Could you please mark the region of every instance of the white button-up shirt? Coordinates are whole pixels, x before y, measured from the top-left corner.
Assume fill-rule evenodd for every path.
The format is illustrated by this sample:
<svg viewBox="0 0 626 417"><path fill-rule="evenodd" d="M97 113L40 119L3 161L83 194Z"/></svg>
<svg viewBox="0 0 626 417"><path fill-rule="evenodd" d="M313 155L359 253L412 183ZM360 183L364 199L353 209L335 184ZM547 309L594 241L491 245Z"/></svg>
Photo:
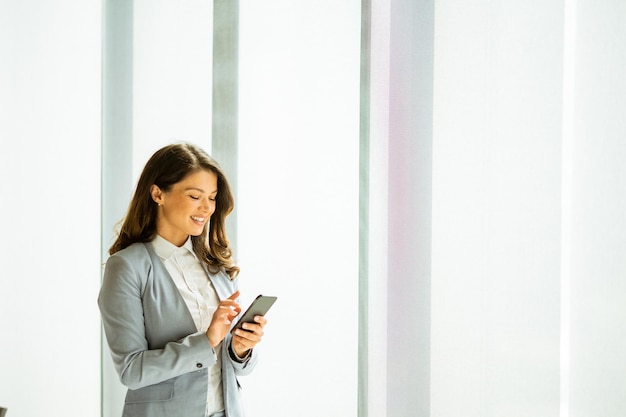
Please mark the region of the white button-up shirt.
<svg viewBox="0 0 626 417"><path fill-rule="evenodd" d="M163 262L186 304L196 325L197 330L205 332L208 328L214 313L220 301L214 288L199 260L193 250L191 238L187 240L183 246L178 247L157 234L152 241L155 252ZM207 416L224 409L221 372L221 365L220 344L215 349L217 362L209 369L209 382L207 400Z"/></svg>

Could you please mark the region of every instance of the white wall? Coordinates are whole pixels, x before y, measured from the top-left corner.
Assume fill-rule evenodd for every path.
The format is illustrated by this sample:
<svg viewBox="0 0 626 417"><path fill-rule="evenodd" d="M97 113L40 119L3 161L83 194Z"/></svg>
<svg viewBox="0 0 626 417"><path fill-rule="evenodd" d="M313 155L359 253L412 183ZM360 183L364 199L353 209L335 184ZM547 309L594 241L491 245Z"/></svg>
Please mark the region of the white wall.
<svg viewBox="0 0 626 417"><path fill-rule="evenodd" d="M8 408L8 416L97 416L100 412L100 322L96 302L100 281L100 80L101 3L93 1L28 1L0 1L0 182L2 214L0 218L0 295L0 406Z"/></svg>
<svg viewBox="0 0 626 417"><path fill-rule="evenodd" d="M419 352L430 350L425 372L407 373L400 381L426 395L419 399L388 389L387 416L412 413L416 416L581 416L623 416L625 408L624 305L626 267L623 211L626 203L625 90L626 56L623 51L625 4L615 1L518 2L514 1L416 1L389 1L391 14L389 59L383 50L371 60L390 59L390 148L407 150L389 161L390 214L403 212L393 202L414 201L415 212L401 216L407 228L425 236L421 238L392 228L398 218L389 218L389 258L404 266L404 277L389 276L389 334L387 362L388 387L396 387L403 367L419 368L419 357L393 354L392 346L406 343ZM432 137L423 124L412 128L410 116L421 117L430 104L415 98L429 95L428 89L420 89L430 58L433 64ZM433 56L424 55L423 37L412 36L407 16L417 28L434 4L434 31ZM431 194L415 173L418 168L394 170L391 164L408 161L432 162ZM396 318L402 310L395 301L423 300L426 311L399 323ZM408 256L398 260L394 253L410 248L415 256L431 250L431 268L425 271ZM432 210L432 222L426 224L417 213ZM406 87L400 96L394 82ZM410 288L409 296L393 288ZM414 141L411 148L405 141L412 133ZM418 246L431 239L425 250Z"/></svg>
<svg viewBox="0 0 626 417"><path fill-rule="evenodd" d="M356 415L357 398L358 266L359 59L360 1L333 1L297 2L287 1L240 2L239 156L238 243L242 292L248 300L261 293L279 296L268 317L269 322L261 349L263 357L254 374L241 379L248 410L256 416L296 415L301 417L323 415L340 417Z"/></svg>
<svg viewBox="0 0 626 417"><path fill-rule="evenodd" d="M445 416L618 417L625 413L625 286L624 240L626 103L625 6L620 0L548 2L413 1L373 1L371 158L370 248L379 250L370 259L370 326L368 405L370 416L394 416L423 397L403 395L417 388L429 404L420 404L419 415ZM256 373L242 380L247 406L258 415L356 415L357 395L358 66L360 2L241 2L239 259L245 301L260 292L279 295L262 348L264 357ZM100 324L96 301L100 281L101 227L101 3L68 0L0 2L0 181L3 239L0 244L0 403L12 415L86 416L100 414ZM131 120L120 199L123 208L146 158L160 145L179 138L204 143L210 131L209 73L208 48L210 10L198 1L190 24L166 33L167 15L179 22L189 9L136 2L135 27ZM429 86L409 69L416 39L402 35L416 12L431 26L421 26L421 42L433 29L432 62L418 61L423 69L432 64L432 126L390 125L414 111L408 104L428 105L424 95L410 96L414 85ZM420 238L401 243L387 216L403 213L385 199L388 189L405 192L433 218ZM433 163L429 174L391 188L392 182L407 180L386 156L412 143L396 141L416 136L426 147L408 148L401 161ZM407 257L405 274L388 274L403 265L396 248L428 244L430 269ZM119 383L104 369L105 415L120 415ZM405 373L404 366L425 366L426 373ZM421 313L408 317L400 301ZM180 51L173 36L190 41ZM417 347L421 356L400 355ZM388 266L387 249L396 256Z"/></svg>
<svg viewBox="0 0 626 417"><path fill-rule="evenodd" d="M133 5L133 123L133 146L134 164L133 171L136 181L148 158L161 146L178 141L191 141L210 151L211 147L212 102L213 10L212 3L203 0L167 1L134 0Z"/></svg>
<svg viewBox="0 0 626 417"><path fill-rule="evenodd" d="M433 219L431 371L431 413L442 416L555 416L559 414L560 296L560 216L563 41L563 6L557 3L533 2L456 2L437 2L436 10L433 181Z"/></svg>
<svg viewBox="0 0 626 417"><path fill-rule="evenodd" d="M571 160L571 262L570 365L570 417L598 416L609 417L624 415L626 408L626 355L626 333L623 326L626 321L626 232L626 117L626 50L623 45L626 38L626 3L618 0L605 0L598 2L587 0L577 0L575 79L573 94L575 98Z"/></svg>

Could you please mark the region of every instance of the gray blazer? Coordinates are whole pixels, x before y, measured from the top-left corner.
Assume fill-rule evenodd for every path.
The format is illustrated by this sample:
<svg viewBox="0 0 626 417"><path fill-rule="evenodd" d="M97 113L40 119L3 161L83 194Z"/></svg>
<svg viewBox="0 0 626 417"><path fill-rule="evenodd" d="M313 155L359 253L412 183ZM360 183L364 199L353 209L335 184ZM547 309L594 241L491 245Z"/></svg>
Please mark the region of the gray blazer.
<svg viewBox="0 0 626 417"><path fill-rule="evenodd" d="M136 243L111 256L107 261L98 301L105 333L115 367L122 383L128 387L122 417L170 417L174 416L205 417L208 385L208 369L216 360L216 354L222 354L222 374L225 409L227 417L240 417L244 415L241 403L237 376L249 374L258 360L255 351L243 364L234 360L229 353L231 334L227 335L223 342L221 352L214 353L204 332L197 330L190 312L165 267L154 251L150 243ZM236 281L232 281L225 272L210 275L207 271L220 299L224 299L237 290Z"/></svg>

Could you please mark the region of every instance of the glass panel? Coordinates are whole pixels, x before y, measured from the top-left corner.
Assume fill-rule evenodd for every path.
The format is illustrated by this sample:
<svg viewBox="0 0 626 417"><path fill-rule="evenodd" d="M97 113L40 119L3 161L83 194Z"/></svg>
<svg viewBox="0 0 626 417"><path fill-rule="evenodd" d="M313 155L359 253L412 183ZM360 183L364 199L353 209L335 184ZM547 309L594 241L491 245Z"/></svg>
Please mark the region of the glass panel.
<svg viewBox="0 0 626 417"><path fill-rule="evenodd" d="M150 0L134 0L133 37L133 112L134 172L138 175L149 157L159 146L176 141L192 141L207 150L211 149L212 55L213 10L211 2L197 0L181 2L173 0L155 2Z"/></svg>
<svg viewBox="0 0 626 417"><path fill-rule="evenodd" d="M433 259L431 345L431 413L440 416L518 416L553 417L559 414L560 354L561 157L562 73L563 67L562 4L534 2L495 4L437 3L435 66L435 104L433 176Z"/></svg>
<svg viewBox="0 0 626 417"><path fill-rule="evenodd" d="M100 322L94 299L99 287L100 265L100 168L101 62L101 2L32 0L23 2L0 1L0 187L2 191L0 225L2 236L0 243L0 406L7 409L6 416L33 416L62 415L66 417L98 416L100 412L99 392Z"/></svg>
<svg viewBox="0 0 626 417"><path fill-rule="evenodd" d="M626 54L624 49L626 4L619 0L606 0L599 3L587 0L578 0L576 4L577 14L576 30L575 105L572 145L571 273L570 346L570 417L598 416L615 417L626 415L626 354L626 333L624 325L626 321L626 219L626 140L626 77Z"/></svg>
<svg viewBox="0 0 626 417"><path fill-rule="evenodd" d="M240 12L239 152L238 243L243 295L249 300L259 293L279 296L268 317L269 322L261 349L263 357L253 376L242 378L247 406L256 416L297 415L301 417L324 415L342 417L356 415L357 401L358 189L359 127L360 1L331 1L299 2L273 1L242 2Z"/></svg>

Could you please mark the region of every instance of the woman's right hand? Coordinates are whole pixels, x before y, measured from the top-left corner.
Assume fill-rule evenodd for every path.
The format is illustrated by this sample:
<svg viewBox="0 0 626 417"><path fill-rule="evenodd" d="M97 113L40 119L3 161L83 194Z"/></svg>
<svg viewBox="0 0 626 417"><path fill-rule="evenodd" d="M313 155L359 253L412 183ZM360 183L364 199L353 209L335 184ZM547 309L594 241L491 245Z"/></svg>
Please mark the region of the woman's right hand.
<svg viewBox="0 0 626 417"><path fill-rule="evenodd" d="M237 291L226 299L221 301L213 315L211 322L206 332L207 337L212 348L214 348L223 340L230 330L233 319L239 315L241 311L240 305L235 301L241 292Z"/></svg>

